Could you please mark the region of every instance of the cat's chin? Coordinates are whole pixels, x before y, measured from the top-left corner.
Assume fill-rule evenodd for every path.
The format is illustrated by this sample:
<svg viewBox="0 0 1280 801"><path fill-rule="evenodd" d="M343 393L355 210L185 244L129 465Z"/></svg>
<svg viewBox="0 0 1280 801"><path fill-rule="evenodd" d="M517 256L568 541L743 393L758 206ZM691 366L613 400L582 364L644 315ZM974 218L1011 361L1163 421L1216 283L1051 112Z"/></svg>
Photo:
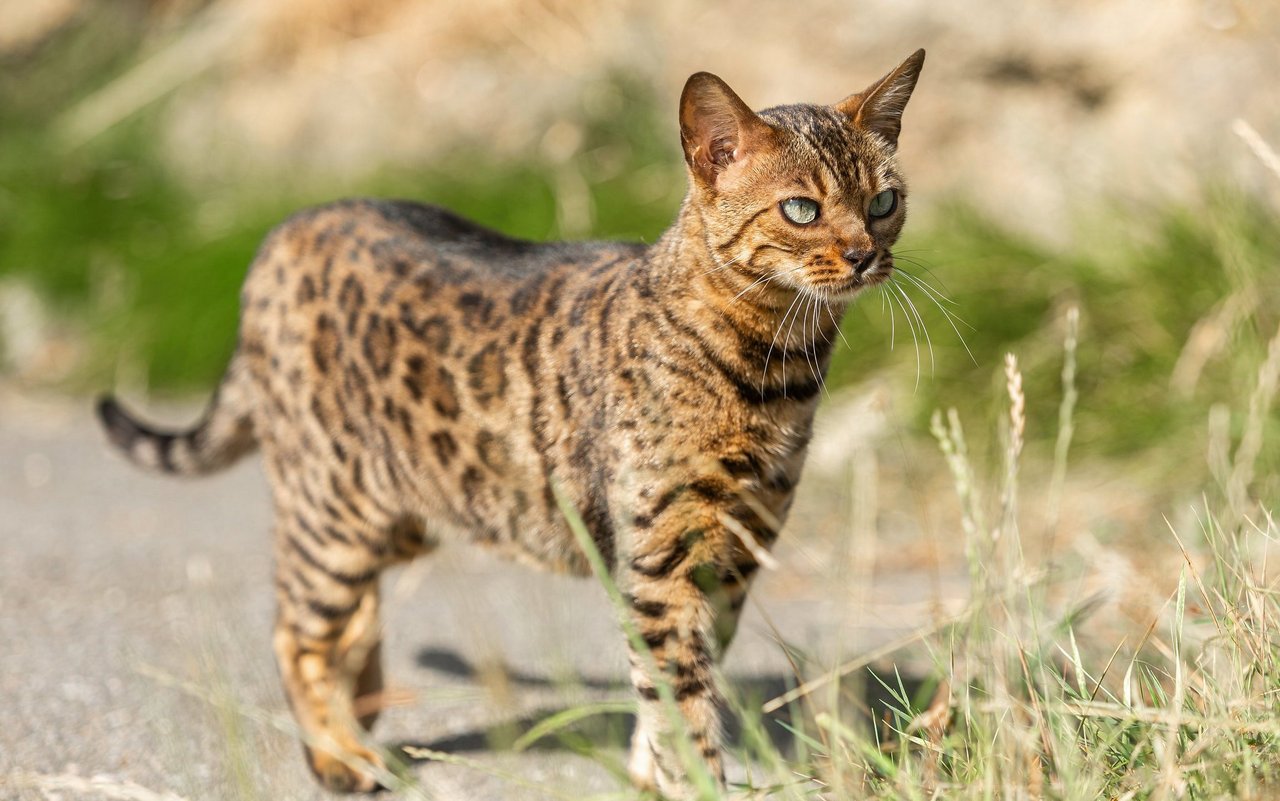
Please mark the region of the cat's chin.
<svg viewBox="0 0 1280 801"><path fill-rule="evenodd" d="M863 291L888 281L892 272L893 267L882 265L862 275L851 275L847 280L807 286L801 291L828 303L846 303L851 301Z"/></svg>

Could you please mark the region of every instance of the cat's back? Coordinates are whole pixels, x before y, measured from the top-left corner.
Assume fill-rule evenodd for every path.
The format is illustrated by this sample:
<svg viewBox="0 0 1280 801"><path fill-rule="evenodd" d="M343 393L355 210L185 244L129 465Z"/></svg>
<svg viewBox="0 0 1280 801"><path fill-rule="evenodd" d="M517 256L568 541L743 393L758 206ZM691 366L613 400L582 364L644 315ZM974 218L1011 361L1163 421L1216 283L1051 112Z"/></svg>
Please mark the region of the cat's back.
<svg viewBox="0 0 1280 801"><path fill-rule="evenodd" d="M327 362L317 354L359 348L375 361L387 343L414 339L433 356L462 358L491 339L512 347L524 329L568 294L588 299L607 284L608 273L631 269L645 257L644 245L624 242L532 242L507 236L439 207L402 200L342 200L296 213L266 236L242 290L241 341L245 348L284 363L298 350L311 350L317 368Z"/></svg>
<svg viewBox="0 0 1280 801"><path fill-rule="evenodd" d="M622 242L536 242L510 237L438 206L403 200L355 199L332 202L296 213L267 235L249 279L257 283L285 285L295 276L303 300L311 294L302 276L309 274L319 295L328 295L337 275L351 276L370 284L394 284L425 280L455 285L474 284L495 293L515 292L522 283L557 270L626 258L641 258L645 249L642 244Z"/></svg>

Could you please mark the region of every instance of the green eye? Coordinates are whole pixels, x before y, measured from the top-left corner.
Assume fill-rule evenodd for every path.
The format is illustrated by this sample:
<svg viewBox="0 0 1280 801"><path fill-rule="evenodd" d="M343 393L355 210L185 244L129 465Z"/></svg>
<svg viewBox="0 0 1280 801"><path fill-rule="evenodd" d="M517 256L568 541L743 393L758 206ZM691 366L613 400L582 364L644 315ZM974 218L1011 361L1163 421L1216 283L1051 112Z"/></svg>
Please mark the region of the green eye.
<svg viewBox="0 0 1280 801"><path fill-rule="evenodd" d="M891 213L896 207L897 196L896 191L892 189L888 189L879 193L872 198L868 208L868 214L872 217L884 217Z"/></svg>
<svg viewBox="0 0 1280 801"><path fill-rule="evenodd" d="M812 223L817 218L819 211L819 206L817 202L806 198L792 198L783 201L780 205L783 215L792 222L801 225Z"/></svg>

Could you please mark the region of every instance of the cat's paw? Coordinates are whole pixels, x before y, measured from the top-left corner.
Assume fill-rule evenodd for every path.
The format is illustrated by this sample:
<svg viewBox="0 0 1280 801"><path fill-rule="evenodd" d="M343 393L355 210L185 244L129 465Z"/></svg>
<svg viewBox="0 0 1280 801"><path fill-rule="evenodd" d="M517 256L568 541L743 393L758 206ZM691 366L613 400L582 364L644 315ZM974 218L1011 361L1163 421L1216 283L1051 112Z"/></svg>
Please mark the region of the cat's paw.
<svg viewBox="0 0 1280 801"><path fill-rule="evenodd" d="M331 792L340 793L371 793L385 788L374 775L375 771L385 771L385 763L382 757L373 751L360 747L340 757L320 750L306 749L307 761L314 774L323 786Z"/></svg>

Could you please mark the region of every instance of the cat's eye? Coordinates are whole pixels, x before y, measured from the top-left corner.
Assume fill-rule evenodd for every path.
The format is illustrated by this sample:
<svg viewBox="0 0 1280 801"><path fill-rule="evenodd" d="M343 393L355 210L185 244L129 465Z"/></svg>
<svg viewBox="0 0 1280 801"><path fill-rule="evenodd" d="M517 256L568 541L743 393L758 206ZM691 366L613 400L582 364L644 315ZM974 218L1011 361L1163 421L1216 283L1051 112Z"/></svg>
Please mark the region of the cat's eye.
<svg viewBox="0 0 1280 801"><path fill-rule="evenodd" d="M868 215L871 217L884 217L891 213L895 208L897 204L897 193L892 188L879 193L872 198L868 208Z"/></svg>
<svg viewBox="0 0 1280 801"><path fill-rule="evenodd" d="M819 206L817 202L807 198L789 198L780 204L781 211L786 218L792 222L801 225L806 225L813 222L818 216Z"/></svg>

